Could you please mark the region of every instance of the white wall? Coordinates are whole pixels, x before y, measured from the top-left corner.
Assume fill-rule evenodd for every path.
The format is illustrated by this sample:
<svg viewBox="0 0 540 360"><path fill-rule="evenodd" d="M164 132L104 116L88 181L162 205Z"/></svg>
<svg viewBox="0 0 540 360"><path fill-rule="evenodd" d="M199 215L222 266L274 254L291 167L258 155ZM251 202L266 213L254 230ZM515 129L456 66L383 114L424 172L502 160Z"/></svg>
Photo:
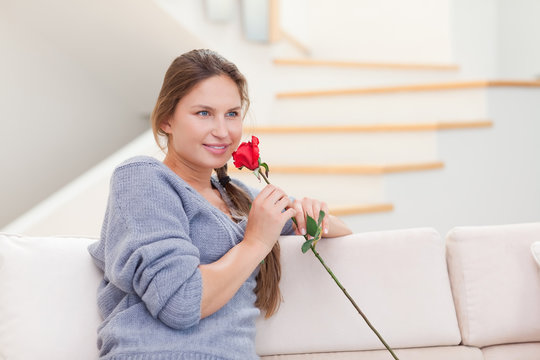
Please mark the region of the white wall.
<svg viewBox="0 0 540 360"><path fill-rule="evenodd" d="M53 0L45 2L34 0L0 1L0 128L0 155L2 170L0 181L0 226L6 224L149 128L148 115L151 111L165 71L173 58L188 49L196 46L200 43L149 0L94 1L72 0Z"/></svg>
<svg viewBox="0 0 540 360"><path fill-rule="evenodd" d="M76 174L84 172L88 166L107 156L119 145L128 142L147 127L146 123L127 108L125 104L120 103L78 63L31 28L21 27L2 19L0 34L0 79L0 119L0 154L3 175L0 179L0 190L3 205L0 211L0 224L5 224L19 215L71 180Z"/></svg>
<svg viewBox="0 0 540 360"><path fill-rule="evenodd" d="M279 17L280 15L279 23L283 31L292 36L303 44L308 44L310 40L309 17L309 8L312 0L283 0L279 2Z"/></svg>
<svg viewBox="0 0 540 360"><path fill-rule="evenodd" d="M499 13L498 22L498 49L497 56L499 63L499 75L504 78L520 78L531 79L536 78L540 80L540 1L536 0L497 0Z"/></svg>
<svg viewBox="0 0 540 360"><path fill-rule="evenodd" d="M451 5L452 40L455 57L455 62L460 65L460 73L463 78L488 79L496 77L498 73L498 64L497 57L498 53L497 40L498 31L497 26L498 9L494 0L452 0Z"/></svg>
<svg viewBox="0 0 540 360"><path fill-rule="evenodd" d="M309 4L309 26L310 34L309 45L313 50L313 56L322 58L362 60L366 61L440 63L450 63L453 59L451 38L450 13L450 0L409 0L405 1L385 0L374 1L370 0L311 0Z"/></svg>
<svg viewBox="0 0 540 360"><path fill-rule="evenodd" d="M540 2L536 0L452 0L452 11L453 45L456 61L461 67L461 76L465 78L475 78L532 79L540 77L540 25Z"/></svg>
<svg viewBox="0 0 540 360"><path fill-rule="evenodd" d="M409 173L391 175L386 178L387 197L397 205L392 213L369 215L355 218L345 219L357 232L427 226L436 228L443 235L454 226L481 225L491 225L540 221L540 163L538 159L538 135L540 131L540 106L540 89L514 88L492 88L487 91L487 112L494 125L491 129L480 129L444 131L438 133L438 145L440 160L445 161L445 168L427 173Z"/></svg>

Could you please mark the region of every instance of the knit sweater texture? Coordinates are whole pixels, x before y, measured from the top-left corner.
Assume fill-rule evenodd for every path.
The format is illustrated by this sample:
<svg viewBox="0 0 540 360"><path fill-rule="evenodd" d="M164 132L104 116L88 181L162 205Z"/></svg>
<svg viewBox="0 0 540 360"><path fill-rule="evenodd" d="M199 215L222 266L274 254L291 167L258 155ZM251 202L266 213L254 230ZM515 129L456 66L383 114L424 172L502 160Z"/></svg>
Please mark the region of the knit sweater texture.
<svg viewBox="0 0 540 360"><path fill-rule="evenodd" d="M188 184L161 162L151 157L139 156L126 161L116 168L111 179L110 192L100 240L89 247L89 251L104 277L98 289L97 302L103 321L98 330L98 346L101 360L215 360L236 359L243 360L258 359L255 349L255 321L260 312L254 305L256 298L255 291L257 268L228 303L212 315L201 319L202 280L199 265L215 262L243 239L247 218L234 221L210 203ZM230 209L233 205L225 190L213 176L211 181ZM233 179L236 184L255 197L258 192ZM292 222L288 221L283 230L282 235L293 234Z"/></svg>

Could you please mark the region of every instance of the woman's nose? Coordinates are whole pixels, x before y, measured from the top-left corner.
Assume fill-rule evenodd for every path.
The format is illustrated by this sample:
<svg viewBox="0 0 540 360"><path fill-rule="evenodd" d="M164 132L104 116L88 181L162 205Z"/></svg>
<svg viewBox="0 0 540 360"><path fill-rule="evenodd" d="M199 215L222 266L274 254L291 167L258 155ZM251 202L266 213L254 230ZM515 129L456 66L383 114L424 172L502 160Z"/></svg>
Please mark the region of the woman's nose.
<svg viewBox="0 0 540 360"><path fill-rule="evenodd" d="M215 118L212 134L217 137L226 137L228 133L228 130L226 125L226 121L224 116L219 116Z"/></svg>

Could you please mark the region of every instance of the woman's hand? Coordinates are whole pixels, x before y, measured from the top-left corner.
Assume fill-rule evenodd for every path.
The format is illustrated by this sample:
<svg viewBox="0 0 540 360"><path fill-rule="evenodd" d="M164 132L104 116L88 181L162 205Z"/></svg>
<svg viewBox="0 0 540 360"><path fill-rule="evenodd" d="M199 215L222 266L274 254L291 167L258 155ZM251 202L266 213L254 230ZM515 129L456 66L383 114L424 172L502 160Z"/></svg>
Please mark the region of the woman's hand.
<svg viewBox="0 0 540 360"><path fill-rule="evenodd" d="M318 200L308 198L304 198L301 200L295 200L292 205L292 208L296 210L296 215L295 217L297 222L296 233L298 235L306 235L306 230L307 216L312 217L317 223L319 216L319 212L322 210L325 214L321 225L322 227L322 237L335 237L347 235L352 233L348 226L339 219L329 213L329 210L327 204Z"/></svg>
<svg viewBox="0 0 540 360"><path fill-rule="evenodd" d="M325 214L322 224L322 235L325 235L329 233L329 210L327 204L323 202L313 199L308 198L304 198L301 200L295 200L293 203L292 208L296 210L296 223L297 221L296 234L299 235L305 235L306 233L307 216L309 216L316 221L318 221L320 211L322 210Z"/></svg>
<svg viewBox="0 0 540 360"><path fill-rule="evenodd" d="M264 245L269 253L276 241L277 241L286 222L292 217L296 215L296 210L290 206L290 200L284 191L273 185L267 185L257 196L254 200L249 214L245 234L244 241L256 241Z"/></svg>

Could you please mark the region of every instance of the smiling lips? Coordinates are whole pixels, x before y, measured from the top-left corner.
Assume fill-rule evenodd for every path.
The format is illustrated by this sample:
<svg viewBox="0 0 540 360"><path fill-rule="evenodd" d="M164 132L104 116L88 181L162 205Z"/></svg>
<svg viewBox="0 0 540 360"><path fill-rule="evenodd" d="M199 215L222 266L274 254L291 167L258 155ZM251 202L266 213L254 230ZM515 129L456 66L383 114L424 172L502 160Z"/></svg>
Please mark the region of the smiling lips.
<svg viewBox="0 0 540 360"><path fill-rule="evenodd" d="M206 149L215 154L221 154L225 153L228 147L228 145L226 144L203 144Z"/></svg>

